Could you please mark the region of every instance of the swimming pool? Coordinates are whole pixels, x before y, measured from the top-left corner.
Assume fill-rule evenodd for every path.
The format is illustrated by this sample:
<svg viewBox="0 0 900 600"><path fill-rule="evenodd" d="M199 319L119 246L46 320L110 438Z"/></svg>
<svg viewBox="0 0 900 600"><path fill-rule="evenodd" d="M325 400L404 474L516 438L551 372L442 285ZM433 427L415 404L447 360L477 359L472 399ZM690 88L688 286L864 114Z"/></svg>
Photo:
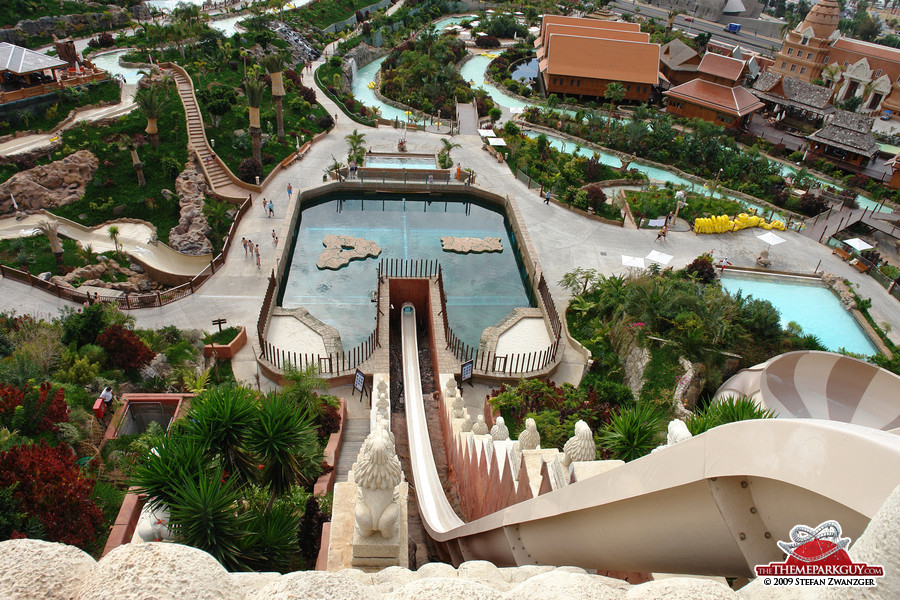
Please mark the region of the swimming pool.
<svg viewBox="0 0 900 600"><path fill-rule="evenodd" d="M815 334L829 350L836 351L842 347L851 352L868 355L875 355L878 351L851 314L843 308L839 300L829 288L817 280L807 278L746 273L726 270L721 279L722 287L732 295L739 291L745 296L768 300L779 310L782 327L793 320L802 327L804 334Z"/></svg>
<svg viewBox="0 0 900 600"><path fill-rule="evenodd" d="M386 154L376 155L366 155L364 167L372 168L401 169L422 170L437 169L436 158L432 155L384 155Z"/></svg>
<svg viewBox="0 0 900 600"><path fill-rule="evenodd" d="M349 349L365 340L375 327L376 308L369 295L376 287L376 266L380 259L437 259L442 267L450 327L462 341L477 347L484 329L497 323L515 308L534 306L526 289L521 260L508 221L502 211L462 195L413 195L344 193L317 199L303 209L280 293L280 305L286 309L304 307L315 317L339 331L344 349ZM317 269L316 262L323 248L323 239L330 234L359 237L376 242L382 250L378 259L355 260L335 271ZM459 254L442 251L441 236L470 237L500 237L503 248L501 253Z"/></svg>

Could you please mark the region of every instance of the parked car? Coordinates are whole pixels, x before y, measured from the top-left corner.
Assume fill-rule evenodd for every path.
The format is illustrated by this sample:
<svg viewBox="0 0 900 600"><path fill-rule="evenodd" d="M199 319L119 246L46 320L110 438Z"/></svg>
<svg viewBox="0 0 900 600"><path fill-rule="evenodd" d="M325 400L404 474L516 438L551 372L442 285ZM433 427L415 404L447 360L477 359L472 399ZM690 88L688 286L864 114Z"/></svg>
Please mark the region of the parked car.
<svg viewBox="0 0 900 600"><path fill-rule="evenodd" d="M884 110L881 116L880 115L880 119L884 121L888 121L891 120L892 116L892 111L888 110Z"/></svg>
<svg viewBox="0 0 900 600"><path fill-rule="evenodd" d="M687 22L692 22L694 21L694 17L690 16L685 16L684 19Z"/></svg>

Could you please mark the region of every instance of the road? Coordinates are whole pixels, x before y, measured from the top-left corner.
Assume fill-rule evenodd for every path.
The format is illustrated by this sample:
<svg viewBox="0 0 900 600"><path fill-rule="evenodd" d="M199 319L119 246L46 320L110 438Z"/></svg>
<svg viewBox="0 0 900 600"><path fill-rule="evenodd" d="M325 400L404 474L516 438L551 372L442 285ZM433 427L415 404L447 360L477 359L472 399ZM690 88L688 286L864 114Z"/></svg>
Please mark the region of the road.
<svg viewBox="0 0 900 600"><path fill-rule="evenodd" d="M781 39L776 39L754 35L745 28L738 34L725 33L722 24L699 19L689 22L685 20L686 15L680 15L675 18L674 27L693 34L704 32L711 33L713 40L732 45L739 43L743 48L756 51L762 54L774 54L781 47ZM634 14L637 8L640 15L646 17L652 17L665 24L669 11L645 4L619 1L615 1L609 6L614 6L617 12Z"/></svg>

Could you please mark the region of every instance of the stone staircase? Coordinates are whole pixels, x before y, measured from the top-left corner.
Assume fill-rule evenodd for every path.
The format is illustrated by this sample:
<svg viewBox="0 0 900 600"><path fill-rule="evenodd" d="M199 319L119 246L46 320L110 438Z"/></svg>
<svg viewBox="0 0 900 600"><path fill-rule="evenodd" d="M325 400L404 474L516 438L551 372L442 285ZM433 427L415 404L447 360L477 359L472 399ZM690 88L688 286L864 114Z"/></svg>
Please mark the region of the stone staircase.
<svg viewBox="0 0 900 600"><path fill-rule="evenodd" d="M344 428L344 435L337 467L335 482L346 482L348 474L357 458L360 449L365 439L370 432L370 423L368 415L365 418L347 419Z"/></svg>
<svg viewBox="0 0 900 600"><path fill-rule="evenodd" d="M189 140L204 167L209 185L218 195L244 198L249 192L236 184L229 171L218 157L214 157L214 153L207 142L203 119L193 89L193 84L190 78L177 69L166 69L165 72L171 76L174 80L185 111L187 121Z"/></svg>

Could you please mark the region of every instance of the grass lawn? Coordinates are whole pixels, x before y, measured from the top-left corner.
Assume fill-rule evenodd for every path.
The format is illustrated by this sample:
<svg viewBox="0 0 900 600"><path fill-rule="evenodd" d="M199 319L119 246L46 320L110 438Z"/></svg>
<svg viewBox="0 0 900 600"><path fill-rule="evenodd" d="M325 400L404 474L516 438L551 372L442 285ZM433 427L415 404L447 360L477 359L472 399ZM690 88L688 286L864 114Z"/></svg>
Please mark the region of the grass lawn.
<svg viewBox="0 0 900 600"><path fill-rule="evenodd" d="M87 186L84 196L77 202L55 209L54 213L87 226L95 226L115 218L135 218L151 222L156 226L159 240L168 243L170 229L179 224L180 210L177 199L168 201L161 193L162 188L174 191L174 180L187 162L187 134L183 108L175 90L171 87L165 113L159 120L160 143L157 149L146 143L137 150L144 167L145 187L138 187L130 152L131 140L144 136L146 120L139 109L117 119L113 124L99 127L81 124L63 132L63 145L53 155L54 160L58 160L78 150L87 149L98 157L100 165L93 179ZM113 209L122 206L120 214L113 216Z"/></svg>
<svg viewBox="0 0 900 600"><path fill-rule="evenodd" d="M38 114L34 114L23 110L16 113L16 119L10 122L0 121L0 136L23 130L32 130L49 131L68 116L71 110L78 107L92 105L107 101L118 101L120 97L120 88L113 80L107 80L101 82L63 89L56 92L58 100L54 105Z"/></svg>

